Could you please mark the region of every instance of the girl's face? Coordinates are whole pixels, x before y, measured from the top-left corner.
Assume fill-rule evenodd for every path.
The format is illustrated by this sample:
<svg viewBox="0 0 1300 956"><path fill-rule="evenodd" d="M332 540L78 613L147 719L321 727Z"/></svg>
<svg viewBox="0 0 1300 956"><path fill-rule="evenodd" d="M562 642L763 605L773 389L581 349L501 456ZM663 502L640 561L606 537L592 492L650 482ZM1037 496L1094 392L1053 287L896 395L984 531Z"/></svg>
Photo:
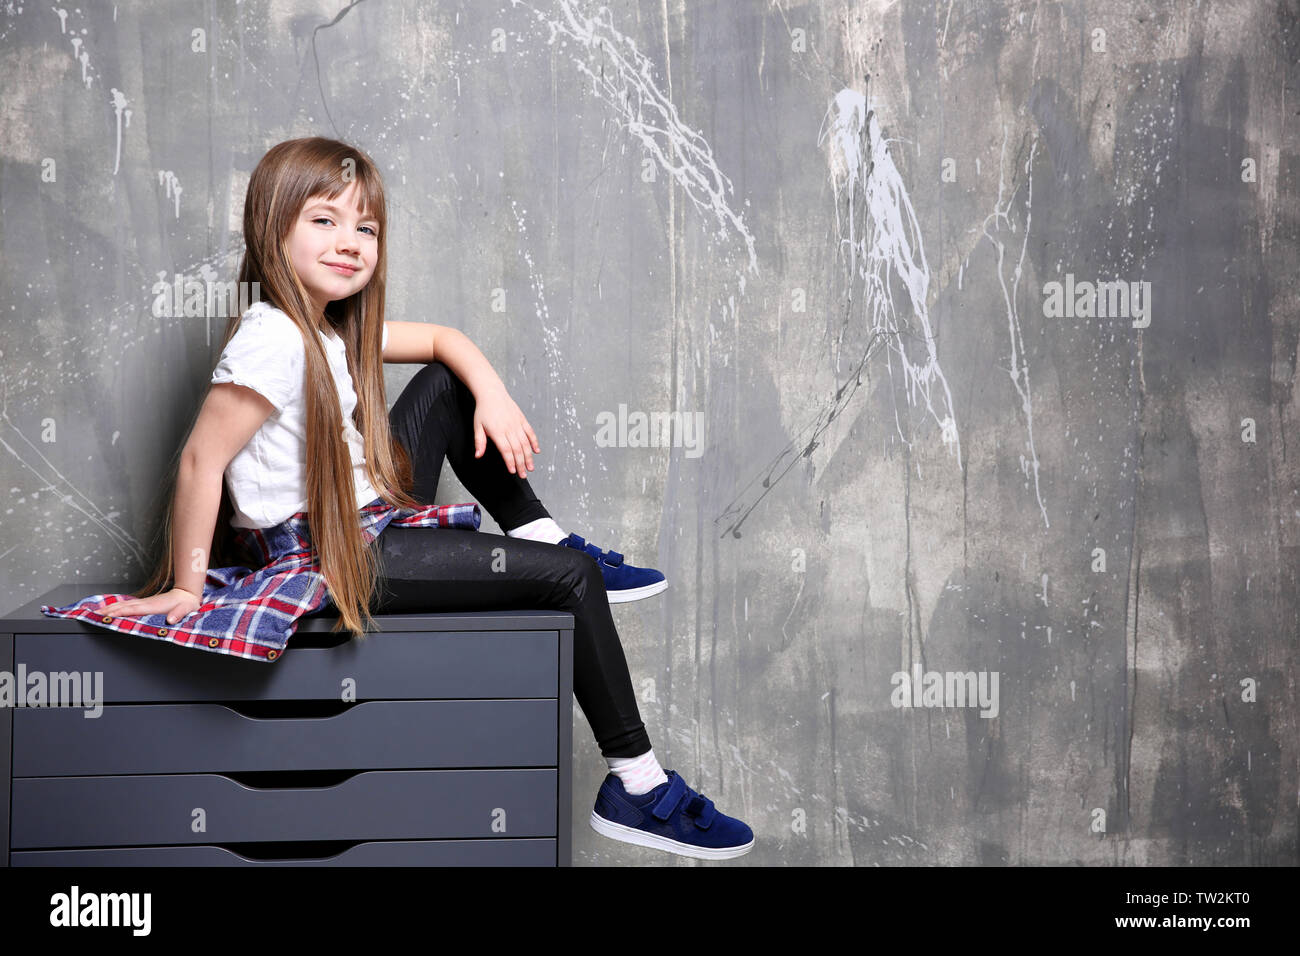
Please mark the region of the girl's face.
<svg viewBox="0 0 1300 956"><path fill-rule="evenodd" d="M290 262L317 309L322 313L329 302L346 298L360 291L371 278L377 260L379 223L376 219L363 217L357 204L359 191L355 181L333 201L323 196L311 197L302 208L288 239Z"/></svg>

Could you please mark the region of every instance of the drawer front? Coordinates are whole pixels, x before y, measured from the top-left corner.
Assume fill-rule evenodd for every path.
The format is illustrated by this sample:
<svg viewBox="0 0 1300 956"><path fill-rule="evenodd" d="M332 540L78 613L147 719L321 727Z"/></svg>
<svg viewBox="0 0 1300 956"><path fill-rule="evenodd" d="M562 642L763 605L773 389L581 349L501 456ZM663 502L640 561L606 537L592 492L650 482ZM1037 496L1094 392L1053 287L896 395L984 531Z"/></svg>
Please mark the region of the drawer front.
<svg viewBox="0 0 1300 956"><path fill-rule="evenodd" d="M503 770L366 771L330 787L256 789L217 774L15 778L12 782L11 849L121 847L161 844L185 845L263 841L336 840L378 841L415 839L557 837L557 769L513 769Z"/></svg>
<svg viewBox="0 0 1300 956"><path fill-rule="evenodd" d="M81 850L40 850L12 853L11 866L143 867L278 866L336 867L353 866L403 866L420 867L453 866L557 866L557 842L554 838L519 839L372 842L360 844L332 857L289 859L250 859L225 848L214 846L125 848Z"/></svg>
<svg viewBox="0 0 1300 956"><path fill-rule="evenodd" d="M119 633L17 634L14 641L14 670L23 665L28 673L43 672L52 683L60 673L103 674L81 691L87 698L94 693L102 703L295 699L339 700L347 690L358 699L501 698L558 697L559 631L414 631L371 633L333 647L293 646L293 638L281 660L264 663Z"/></svg>
<svg viewBox="0 0 1300 956"><path fill-rule="evenodd" d="M558 712L556 700L501 700L367 701L330 716L259 719L220 704L108 705L93 719L84 710L64 707L16 709L13 713L13 776L20 777L168 773L200 773L403 768L557 766Z"/></svg>

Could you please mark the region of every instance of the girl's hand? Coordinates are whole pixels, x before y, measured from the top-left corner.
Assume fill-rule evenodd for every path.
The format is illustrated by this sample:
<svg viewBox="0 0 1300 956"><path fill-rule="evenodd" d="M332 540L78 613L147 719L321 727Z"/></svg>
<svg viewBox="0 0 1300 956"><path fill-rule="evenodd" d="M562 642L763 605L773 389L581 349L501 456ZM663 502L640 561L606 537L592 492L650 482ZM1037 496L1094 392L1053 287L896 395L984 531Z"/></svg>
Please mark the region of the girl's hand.
<svg viewBox="0 0 1300 956"><path fill-rule="evenodd" d="M197 611L202 602L200 598L192 593L178 588L173 589L145 598L127 600L108 605L103 610L103 614L112 617L138 616L151 614L166 613L168 624L174 624L189 614Z"/></svg>
<svg viewBox="0 0 1300 956"><path fill-rule="evenodd" d="M534 432L516 403L501 389L476 398L474 420L475 457L479 458L486 452L486 439L490 437L499 450L509 472L526 478L524 472L534 470L532 454L541 452Z"/></svg>

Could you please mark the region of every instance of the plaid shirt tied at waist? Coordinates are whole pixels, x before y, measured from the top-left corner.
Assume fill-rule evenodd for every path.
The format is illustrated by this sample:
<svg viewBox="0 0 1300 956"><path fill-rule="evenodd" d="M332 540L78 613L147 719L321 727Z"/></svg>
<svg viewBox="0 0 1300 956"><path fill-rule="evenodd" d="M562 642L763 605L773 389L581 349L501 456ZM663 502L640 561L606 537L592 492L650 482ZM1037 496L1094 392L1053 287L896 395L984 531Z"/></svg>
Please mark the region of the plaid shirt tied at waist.
<svg viewBox="0 0 1300 956"><path fill-rule="evenodd" d="M92 595L63 608L40 606L46 616L78 619L119 632L264 662L273 662L281 656L301 617L319 609L328 599L328 591L311 546L306 512L298 512L280 524L266 529L236 529L236 539L260 560L261 568L230 567L207 570L200 608L170 626L165 613L112 617L109 605L135 597L127 594ZM475 502L415 508L397 508L377 497L358 511L365 540L368 545L390 524L403 527L479 529L482 513Z"/></svg>

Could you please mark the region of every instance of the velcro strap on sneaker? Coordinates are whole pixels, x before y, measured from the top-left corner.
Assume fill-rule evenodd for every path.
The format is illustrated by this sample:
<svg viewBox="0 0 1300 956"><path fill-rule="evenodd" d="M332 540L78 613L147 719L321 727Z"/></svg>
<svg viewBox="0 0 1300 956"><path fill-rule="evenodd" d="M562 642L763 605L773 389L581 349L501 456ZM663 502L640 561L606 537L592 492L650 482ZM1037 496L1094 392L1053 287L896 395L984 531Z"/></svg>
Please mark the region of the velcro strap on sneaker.
<svg viewBox="0 0 1300 956"><path fill-rule="evenodd" d="M608 566L615 567L621 566L623 562L624 556L620 553L611 550L608 553L608 558L603 560Z"/></svg>
<svg viewBox="0 0 1300 956"><path fill-rule="evenodd" d="M679 803L686 794L687 788L682 778L675 774L666 792L656 803L652 810L653 816L662 821L667 820L675 811Z"/></svg>
<svg viewBox="0 0 1300 956"><path fill-rule="evenodd" d="M694 817L697 827L707 830L716 816L716 809L713 801L702 794L697 794L687 805L686 812Z"/></svg>

